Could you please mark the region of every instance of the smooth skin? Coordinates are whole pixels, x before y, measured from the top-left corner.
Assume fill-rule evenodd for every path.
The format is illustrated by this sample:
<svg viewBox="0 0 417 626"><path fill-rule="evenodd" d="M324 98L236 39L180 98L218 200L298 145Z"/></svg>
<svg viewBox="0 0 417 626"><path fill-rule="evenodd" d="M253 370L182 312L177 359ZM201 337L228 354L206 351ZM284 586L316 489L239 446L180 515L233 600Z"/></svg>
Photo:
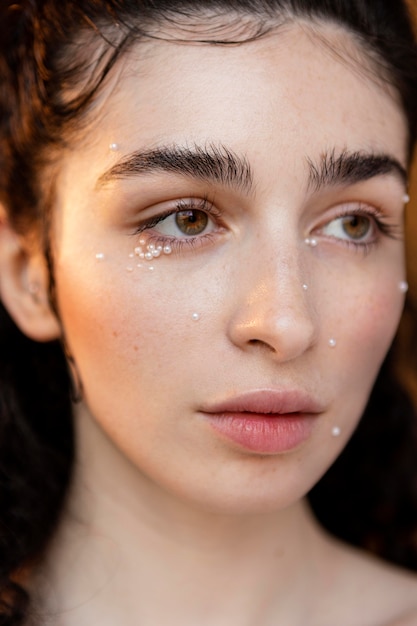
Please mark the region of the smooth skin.
<svg viewBox="0 0 417 626"><path fill-rule="evenodd" d="M17 321L32 336L41 340L59 335L62 327L83 384L83 401L75 407L78 453L74 483L66 515L36 580L42 606L54 625L193 626L401 626L417 624L417 584L413 575L400 572L332 540L316 524L303 498L341 451L358 422L381 363L395 333L405 298L398 285L405 279L403 229L404 182L397 165L364 181L312 180L312 171L323 170L323 160L358 154L387 156L391 162L406 168L407 126L395 94L377 81L357 43L335 26L294 24L257 41L232 47L156 42L141 43L118 65L118 72L102 96L88 126L59 161L53 240L60 325L45 305L46 278L37 254L29 249L23 259L13 252L13 232L3 223L2 236L10 251L4 254L2 277L2 296ZM309 439L283 454L259 454L242 448L216 433L202 412L206 406L254 390L298 390L311 395L321 406ZM231 153L251 168L252 186L159 169L116 176L114 168L135 153L176 148ZM206 226L193 239L178 228L173 215L155 224L155 217L177 209L178 201ZM133 268L131 254L141 238L171 246L173 252ZM35 280L41 289L36 298L27 297L28 285ZM342 61L334 50L357 61ZM341 436L331 436L335 425Z"/></svg>

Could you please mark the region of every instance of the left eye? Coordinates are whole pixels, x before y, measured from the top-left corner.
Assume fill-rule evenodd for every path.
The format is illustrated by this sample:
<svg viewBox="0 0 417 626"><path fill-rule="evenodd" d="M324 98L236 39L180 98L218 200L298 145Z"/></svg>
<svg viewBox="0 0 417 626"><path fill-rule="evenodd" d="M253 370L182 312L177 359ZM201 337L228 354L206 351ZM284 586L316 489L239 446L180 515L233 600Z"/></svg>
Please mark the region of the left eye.
<svg viewBox="0 0 417 626"><path fill-rule="evenodd" d="M368 216L352 214L337 218L330 222L321 229L322 234L337 238L359 242L365 240L372 235L373 227L373 220Z"/></svg>
<svg viewBox="0 0 417 626"><path fill-rule="evenodd" d="M155 229L161 234L173 236L178 236L178 233L188 236L197 236L207 232L211 232L214 228L214 224L206 212L196 209L185 209L172 214L161 220Z"/></svg>

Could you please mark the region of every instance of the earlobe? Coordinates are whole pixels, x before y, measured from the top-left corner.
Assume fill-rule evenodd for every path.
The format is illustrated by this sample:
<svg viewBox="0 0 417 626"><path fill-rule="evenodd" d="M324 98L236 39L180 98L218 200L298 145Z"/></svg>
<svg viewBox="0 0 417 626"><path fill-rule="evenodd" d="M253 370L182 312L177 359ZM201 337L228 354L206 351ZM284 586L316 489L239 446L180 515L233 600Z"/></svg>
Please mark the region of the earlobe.
<svg viewBox="0 0 417 626"><path fill-rule="evenodd" d="M0 207L0 297L9 314L23 333L33 340L43 342L59 338L61 334L60 325L50 305L48 297L48 274L42 253L32 246L25 244L25 239L18 235L10 225L3 211Z"/></svg>

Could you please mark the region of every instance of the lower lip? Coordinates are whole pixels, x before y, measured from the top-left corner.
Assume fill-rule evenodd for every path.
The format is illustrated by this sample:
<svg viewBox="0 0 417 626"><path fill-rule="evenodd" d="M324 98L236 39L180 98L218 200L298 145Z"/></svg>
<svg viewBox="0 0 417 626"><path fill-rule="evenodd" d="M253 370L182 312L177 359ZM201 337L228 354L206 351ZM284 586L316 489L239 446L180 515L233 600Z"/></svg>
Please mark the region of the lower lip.
<svg viewBox="0 0 417 626"><path fill-rule="evenodd" d="M296 448L309 438L312 432L315 419L312 414L275 414L237 413L207 414L205 416L214 430L230 441L247 450L263 454L273 454L282 453Z"/></svg>

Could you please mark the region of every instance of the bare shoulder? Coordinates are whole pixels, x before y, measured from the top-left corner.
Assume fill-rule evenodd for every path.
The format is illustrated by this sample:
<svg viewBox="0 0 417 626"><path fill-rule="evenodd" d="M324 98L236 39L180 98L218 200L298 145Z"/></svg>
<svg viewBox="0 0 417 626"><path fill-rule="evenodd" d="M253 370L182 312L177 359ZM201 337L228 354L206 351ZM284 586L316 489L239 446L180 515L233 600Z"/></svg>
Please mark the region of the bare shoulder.
<svg viewBox="0 0 417 626"><path fill-rule="evenodd" d="M356 626L360 624L364 626L417 626L417 574L390 564L359 550L338 542L332 542L333 557L338 565L334 568L337 573L337 588L343 591L339 594L339 600L343 599L343 607L349 607L342 620L343 626Z"/></svg>

